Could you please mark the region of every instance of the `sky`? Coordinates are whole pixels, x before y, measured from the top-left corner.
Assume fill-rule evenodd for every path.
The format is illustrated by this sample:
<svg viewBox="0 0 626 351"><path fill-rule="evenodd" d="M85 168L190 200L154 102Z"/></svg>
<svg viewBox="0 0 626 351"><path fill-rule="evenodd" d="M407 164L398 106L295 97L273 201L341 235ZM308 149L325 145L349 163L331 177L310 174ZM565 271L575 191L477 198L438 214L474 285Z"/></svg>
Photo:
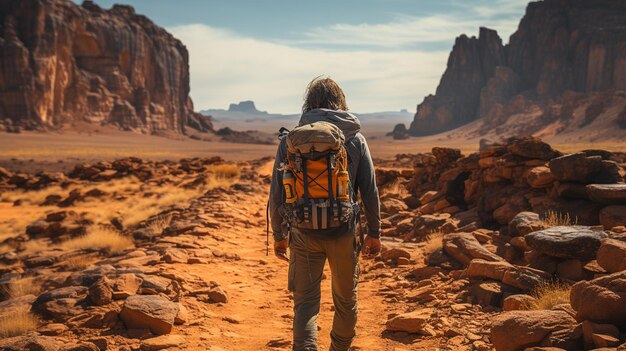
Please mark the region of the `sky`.
<svg viewBox="0 0 626 351"><path fill-rule="evenodd" d="M433 93L445 68L448 55L458 35L476 36L480 26L496 29L506 44L524 13L527 0L307 0L95 0L102 8L109 8L115 3L125 3L135 7L136 12L147 16L185 43L190 55L191 94L196 110L227 108L230 103L253 99L259 109L275 113L298 113L301 108L305 87L315 76L324 75L335 79L345 91L350 111L362 112L398 111L402 109L413 111L426 95Z"/></svg>

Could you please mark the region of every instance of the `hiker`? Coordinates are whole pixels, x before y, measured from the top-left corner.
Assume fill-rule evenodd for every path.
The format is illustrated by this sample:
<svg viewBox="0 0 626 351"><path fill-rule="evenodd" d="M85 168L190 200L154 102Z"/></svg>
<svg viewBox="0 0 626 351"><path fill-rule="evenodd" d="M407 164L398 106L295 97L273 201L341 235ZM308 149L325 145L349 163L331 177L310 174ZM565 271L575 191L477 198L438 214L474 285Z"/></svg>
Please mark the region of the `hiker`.
<svg viewBox="0 0 626 351"><path fill-rule="evenodd" d="M367 255L376 255L380 250L380 205L373 164L365 138L360 132L360 123L357 117L348 112L344 94L336 82L329 78L318 77L308 84L299 125L281 139L275 161L270 192L269 208L274 239L274 251L276 256L289 262L288 287L294 298L293 350L303 351L317 350L317 318L319 313L321 293L320 288L325 263L327 258L332 274L332 295L335 308L331 337L330 351L341 351L348 350L355 336L357 315L357 289L359 274L358 256L360 251ZM356 200L359 193L367 223L367 235L363 238L357 230L360 210Z"/></svg>

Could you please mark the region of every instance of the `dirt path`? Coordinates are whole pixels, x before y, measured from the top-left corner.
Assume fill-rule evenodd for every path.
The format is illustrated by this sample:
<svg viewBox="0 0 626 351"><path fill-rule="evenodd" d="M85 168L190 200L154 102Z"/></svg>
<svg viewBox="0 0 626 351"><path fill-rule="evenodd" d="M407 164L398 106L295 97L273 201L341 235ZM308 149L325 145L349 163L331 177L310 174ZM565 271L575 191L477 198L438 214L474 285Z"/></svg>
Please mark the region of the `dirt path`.
<svg viewBox="0 0 626 351"><path fill-rule="evenodd" d="M182 276L196 276L208 281L215 281L228 293L229 301L224 304L207 304L186 297L182 301L189 311L190 317L188 323L177 327L174 333L185 335L188 342L186 349L193 348L215 350L291 350L293 310L292 298L287 289L287 264L265 254L265 205L268 185L230 193L225 200L222 193L218 202L213 199L199 199L195 205L208 215L218 219L221 228L210 235L199 237L195 243L203 248L223 251L228 257L237 255L239 259L221 259L203 264L178 264L171 268ZM413 338L397 341L383 337L385 324L389 311L403 311L403 306L385 303L380 292L382 285L373 275L366 273L361 276L359 291L360 311L358 325L358 333L353 350L435 350L434 340L423 340L417 343ZM324 279L322 286L322 301L319 322L320 350L328 350L333 311L330 290L330 279ZM373 262L361 260L361 266L366 272ZM330 277L330 272L326 266L326 276Z"/></svg>

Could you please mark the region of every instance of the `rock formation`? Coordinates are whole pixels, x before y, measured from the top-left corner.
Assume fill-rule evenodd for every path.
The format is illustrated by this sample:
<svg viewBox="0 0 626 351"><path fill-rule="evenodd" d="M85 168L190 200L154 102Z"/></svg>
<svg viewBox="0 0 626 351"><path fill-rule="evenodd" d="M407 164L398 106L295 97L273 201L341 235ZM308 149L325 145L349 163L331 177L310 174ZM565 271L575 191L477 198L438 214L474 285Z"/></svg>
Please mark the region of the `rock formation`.
<svg viewBox="0 0 626 351"><path fill-rule="evenodd" d="M447 68L442 77L435 95L428 95L419 106L409 130L413 136L428 135L450 130L485 116L491 119L490 127L498 126L497 117L507 117L519 111L526 100L544 102L558 97L568 91L583 93L620 90L626 90L626 28L622 25L626 20L626 3L608 0L546 0L530 3L517 31L511 36L509 44L504 45L495 31L481 27L478 38L462 35L458 37L448 60ZM511 99L517 95L523 95L522 102ZM623 115L615 122L623 128ZM543 114L549 116L549 109L544 106Z"/></svg>
<svg viewBox="0 0 626 351"><path fill-rule="evenodd" d="M211 120L193 112L193 104L190 98L188 52L180 41L129 6L115 5L109 10L104 10L91 1L85 1L81 7L68 0L8 0L0 2L0 120L11 121L6 123L32 129L43 127L55 127L80 121L116 125L123 129L150 132L168 130L184 133L187 126L206 131L212 131Z"/></svg>

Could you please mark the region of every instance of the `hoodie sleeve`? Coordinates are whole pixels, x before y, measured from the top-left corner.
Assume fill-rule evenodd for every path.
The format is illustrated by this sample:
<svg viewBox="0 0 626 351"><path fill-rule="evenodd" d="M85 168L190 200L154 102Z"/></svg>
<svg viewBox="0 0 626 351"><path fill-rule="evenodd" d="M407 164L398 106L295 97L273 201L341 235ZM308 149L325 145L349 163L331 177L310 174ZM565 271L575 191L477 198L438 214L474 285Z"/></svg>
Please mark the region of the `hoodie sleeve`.
<svg viewBox="0 0 626 351"><path fill-rule="evenodd" d="M286 237L287 233L282 233L282 225L283 219L280 211L280 207L284 200L283 198L282 179L282 172L278 171L280 164L285 158L286 149L284 138L279 144L274 164L270 189L269 202L269 207L271 219L271 227L275 241L280 241Z"/></svg>
<svg viewBox="0 0 626 351"><path fill-rule="evenodd" d="M367 235L376 238L380 237L380 209L379 194L376 183L375 169L373 163L367 143L364 137L361 137L362 147L361 157L359 161L356 179L357 179L357 186L359 190L364 209L364 213L367 221Z"/></svg>

